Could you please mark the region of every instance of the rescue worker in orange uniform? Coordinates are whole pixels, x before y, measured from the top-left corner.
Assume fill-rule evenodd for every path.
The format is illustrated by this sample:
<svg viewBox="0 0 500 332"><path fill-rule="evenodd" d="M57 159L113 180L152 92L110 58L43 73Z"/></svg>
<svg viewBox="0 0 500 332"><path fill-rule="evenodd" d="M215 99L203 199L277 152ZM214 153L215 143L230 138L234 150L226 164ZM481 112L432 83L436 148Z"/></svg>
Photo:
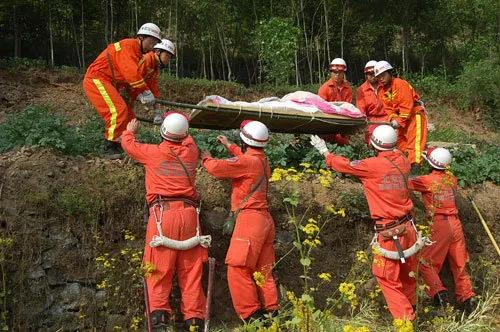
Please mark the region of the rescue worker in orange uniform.
<svg viewBox="0 0 500 332"><path fill-rule="evenodd" d="M139 71L144 80L156 99L160 99L160 93L158 83L161 69L165 68L171 59L175 57L175 47L174 43L167 39L162 39L160 43L156 44L153 52L149 52L143 56L142 60L139 63ZM155 111L154 124L161 124L163 120L162 113L159 108L160 104L155 102L154 107ZM137 90L129 90L126 92L130 95L129 100L129 107L132 112L135 101L138 96Z"/></svg>
<svg viewBox="0 0 500 332"><path fill-rule="evenodd" d="M364 69L365 81L356 91L356 107L366 115L368 121L373 122L387 122L387 114L385 113L384 106L378 96L378 91L379 89L378 82L374 74L374 66L378 61L370 60L372 61L367 62ZM379 124L369 124L365 136L366 144L370 145L370 138L373 131Z"/></svg>
<svg viewBox="0 0 500 332"><path fill-rule="evenodd" d="M269 141L268 129L264 124L258 121L246 121L240 130L241 148L231 143L223 136L218 136L218 141L225 146L234 157L223 160L213 159L208 152L202 152L202 164L210 174L218 178L232 179L231 210L235 213L236 220L230 244L225 261L227 265L227 279L234 308L238 316L245 321L262 318L267 314L271 314L278 309L278 294L276 284L272 274L272 269L275 262L275 254L273 244L275 237L275 227L274 222L268 210L268 202L267 197L270 168L263 149ZM257 285L254 279L254 273L262 277L262 284Z"/></svg>
<svg viewBox="0 0 500 332"><path fill-rule="evenodd" d="M330 68L331 78L320 87L317 94L326 101L329 102L345 102L352 103L352 87L346 79L345 75L347 68L346 62L340 58L334 58L330 64ZM321 136L328 142L335 143L339 145L347 145L351 137L340 134L330 134Z"/></svg>
<svg viewBox="0 0 500 332"><path fill-rule="evenodd" d="M427 119L425 110L419 96L408 82L402 79L393 76L393 67L386 61L379 61L374 67L374 73L379 83L380 87L378 95L384 106L384 110L387 115L387 119L391 122L392 126L398 130L398 149L407 154L409 159L412 164L412 172L418 169L422 159L421 155L425 148L427 137Z"/></svg>
<svg viewBox="0 0 500 332"><path fill-rule="evenodd" d="M377 249L372 266L372 271L375 276L385 298L390 312L395 319L403 319L412 320L416 317L412 306L416 304L416 283L415 276L417 265L417 260L415 256L400 255L403 250L409 250L415 246L417 234L411 213L413 206L407 184L407 177L410 171L410 163L400 150L395 149L397 138L397 134L391 126L382 125L375 128L371 138L371 144L378 154L374 157L361 160L350 161L343 157L334 155L328 151L325 141L317 136L311 136L311 143L319 152L325 156L327 166L338 172L356 176L360 179L363 185L371 216L375 224ZM386 253L398 253L395 259L385 257ZM386 234L392 234L389 239Z"/></svg>
<svg viewBox="0 0 500 332"><path fill-rule="evenodd" d="M135 115L129 109L125 101L119 92L119 87L126 84L137 93L141 102L147 104L154 104L155 100L154 96L146 84L138 69L140 60L144 54L152 50L154 46L161 41L160 30L154 23L145 23L138 31L136 38L123 39L107 47L88 68L83 81L83 88L88 98L104 121L105 125L105 153L111 158L119 157L120 151L120 138L128 123Z"/></svg>
<svg viewBox="0 0 500 332"><path fill-rule="evenodd" d="M456 178L445 169L451 164L452 158L449 150L442 148L429 149L424 157L432 168L430 174L411 178L409 180L410 189L421 193L427 213L432 218L431 239L434 243L423 250L422 257L424 261L420 266L420 272L425 284L429 287L426 291L436 305L446 305L448 301L447 291L439 277L439 273L446 258L447 258L455 281L455 291L457 302L464 303L466 308L471 306L471 299L475 296L470 278L466 270L466 264L469 259L464 235L455 201L458 188Z"/></svg>
<svg viewBox="0 0 500 332"><path fill-rule="evenodd" d="M192 326L201 329L204 323L206 299L202 287L202 278L203 264L208 257L205 240L206 236L200 236L200 231L197 207L198 203L198 195L195 187L196 169L199 155L197 146L188 132L189 125L185 116L178 113L172 113L166 116L160 130L163 141L158 145L138 143L135 139L139 124L136 119L131 120L123 134L121 142L123 149L131 158L144 165L145 174L146 199L149 206L149 218L147 226L146 241L143 260L146 266L152 267L152 273L146 277L151 321L154 328L162 328L166 326L172 311L169 302L173 276L176 274L182 297L181 308L188 329Z"/></svg>

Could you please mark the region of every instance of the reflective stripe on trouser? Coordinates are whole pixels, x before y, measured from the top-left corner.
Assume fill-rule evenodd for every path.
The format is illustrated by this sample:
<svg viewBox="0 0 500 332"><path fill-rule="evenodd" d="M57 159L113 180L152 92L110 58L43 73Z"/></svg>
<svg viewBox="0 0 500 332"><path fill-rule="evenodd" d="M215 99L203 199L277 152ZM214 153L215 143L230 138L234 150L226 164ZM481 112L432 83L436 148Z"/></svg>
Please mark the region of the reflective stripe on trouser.
<svg viewBox="0 0 500 332"><path fill-rule="evenodd" d="M153 208L151 208L147 228L144 256L144 263L154 265L154 270L150 276L146 278L150 307L150 311L161 310L172 312L169 302L173 276L176 274L181 293L181 311L185 320L192 318L204 319L206 299L202 286L202 278L203 264L207 259L208 254L206 249L200 246L184 251L170 249L162 246L154 248L149 247L149 243L154 235L159 235L154 217ZM197 222L195 209L191 207L184 207L184 202L169 202L170 208L163 211L162 222L162 231L165 236L177 240L184 240L196 235ZM159 214L159 207L157 206L155 211Z"/></svg>
<svg viewBox="0 0 500 332"><path fill-rule="evenodd" d="M275 236L275 228L273 220L269 212L265 211L247 209L241 211L238 215L225 262L228 266L227 279L234 308L240 318L245 319L261 308L267 311L273 311L278 309L278 292L272 273L272 268L275 261L275 256L273 244ZM259 280L259 286L255 283Z"/></svg>
<svg viewBox="0 0 500 332"><path fill-rule="evenodd" d="M405 128L398 128L398 141L397 145L398 149L406 153L410 162L420 164L422 160L421 154L425 150L425 146L427 142L427 118L424 111L419 111L412 115L408 120Z"/></svg>
<svg viewBox="0 0 500 332"><path fill-rule="evenodd" d="M462 302L475 295L472 289L472 284L469 276L466 270L466 264L468 257L465 240L460 220L457 216L449 216L435 215L434 218L431 233L431 240L435 242L423 250L422 255L423 261L419 267L422 278L429 289L426 289L427 294L432 298L438 292L447 290L439 277L439 273L446 258L448 258L449 266L454 278L455 286L455 293L458 302Z"/></svg>
<svg viewBox="0 0 500 332"><path fill-rule="evenodd" d="M418 258L418 254L406 259L406 263L402 263L398 260L393 260L385 258L379 255L375 255L372 266L372 271L375 276L384 296L388 307L394 319L406 319L413 320L415 316L412 306L416 303L416 273ZM412 246L416 240L416 233L411 223L407 223L405 234L399 237L402 249L405 250ZM397 251L396 245L392 239L384 240L379 236L378 241L381 247L393 251Z"/></svg>
<svg viewBox="0 0 500 332"><path fill-rule="evenodd" d="M125 129L129 121L135 118L135 114L128 108L126 103L121 96L112 83L104 80L89 78L85 77L83 83L84 90L89 100L96 109L98 113L105 123L105 133L104 135L107 140L116 141Z"/></svg>

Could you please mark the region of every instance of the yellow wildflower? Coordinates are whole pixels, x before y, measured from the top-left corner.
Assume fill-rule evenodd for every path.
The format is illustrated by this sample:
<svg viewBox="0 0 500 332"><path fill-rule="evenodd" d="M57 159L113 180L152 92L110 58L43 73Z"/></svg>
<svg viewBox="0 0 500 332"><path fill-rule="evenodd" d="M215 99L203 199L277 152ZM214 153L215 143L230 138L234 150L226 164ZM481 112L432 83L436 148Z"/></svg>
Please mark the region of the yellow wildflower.
<svg viewBox="0 0 500 332"><path fill-rule="evenodd" d="M412 332L414 331L412 322L409 320L395 319L393 322L393 326L395 327L397 332Z"/></svg>
<svg viewBox="0 0 500 332"><path fill-rule="evenodd" d="M131 330L138 330L140 322L142 321L142 318L137 316L133 316L131 320L130 327Z"/></svg>
<svg viewBox="0 0 500 332"><path fill-rule="evenodd" d="M327 282L330 282L331 280L331 274L329 273L322 273L318 275L319 278Z"/></svg>
<svg viewBox="0 0 500 332"><path fill-rule="evenodd" d="M311 164L306 162L303 162L299 164L301 166L305 168L306 169L310 168L311 166Z"/></svg>
<svg viewBox="0 0 500 332"><path fill-rule="evenodd" d="M253 278L258 287L262 287L264 285L265 281L265 276L259 271L255 271L253 274Z"/></svg>
<svg viewBox="0 0 500 332"><path fill-rule="evenodd" d="M320 229L319 228L317 225L317 221L312 218L308 218L308 223L304 226L302 230L307 234L309 235L313 235L319 232Z"/></svg>
<svg viewBox="0 0 500 332"><path fill-rule="evenodd" d="M356 256L358 261L363 262L361 263L365 263L369 260L368 259L367 255L365 251L357 251Z"/></svg>
<svg viewBox="0 0 500 332"><path fill-rule="evenodd" d="M318 239L312 239L314 240L309 239L305 239L303 242L303 244L308 246L312 248L314 248L320 245L321 245L321 241Z"/></svg>

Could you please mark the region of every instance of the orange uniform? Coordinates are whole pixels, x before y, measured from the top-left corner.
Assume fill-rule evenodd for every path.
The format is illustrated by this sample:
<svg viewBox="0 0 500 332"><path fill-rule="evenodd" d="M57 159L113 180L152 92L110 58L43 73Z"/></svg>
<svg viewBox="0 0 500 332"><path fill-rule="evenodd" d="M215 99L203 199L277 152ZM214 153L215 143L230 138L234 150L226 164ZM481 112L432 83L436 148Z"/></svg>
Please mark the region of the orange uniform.
<svg viewBox="0 0 500 332"><path fill-rule="evenodd" d="M144 263L153 265L154 270L150 276L146 278L150 307L150 311L161 310L172 311L168 301L172 285L172 277L176 273L182 297L181 309L185 320L193 318L205 319L205 297L202 286L202 279L203 263L208 259L207 249L199 246L186 250L176 250L160 246L152 248L149 244L153 236L158 234L155 215L162 220L161 226L163 235L173 240L185 240L197 235L198 219L195 207L181 200L197 201L198 197L194 186L198 156L198 149L193 139L189 136L180 143L176 143L165 140L158 145L136 143L133 132L125 131L122 136L122 146L126 153L145 167L146 198L150 208L150 216L148 221L144 257ZM160 197L171 201L151 205ZM185 171L175 155L181 160L189 175ZM161 214L160 205L164 206Z"/></svg>
<svg viewBox="0 0 500 332"><path fill-rule="evenodd" d="M320 87L318 91L318 95L324 99L325 101L332 102L338 101L352 103L352 89L349 83L346 80L342 85L338 86L337 83L333 79L329 79Z"/></svg>
<svg viewBox="0 0 500 332"><path fill-rule="evenodd" d="M331 102L335 102L335 101L352 103L352 89L349 83L346 81L341 85L337 87L337 83L333 79L329 79L320 87L318 91L318 95L326 101ZM330 134L328 135L320 135L324 140L330 143L335 143L339 145L347 145L349 142L351 136L345 136L341 134Z"/></svg>
<svg viewBox="0 0 500 332"><path fill-rule="evenodd" d="M160 98L160 93L158 84L158 80L160 75L159 61L155 52L152 51L145 54L139 62L139 67L138 69L141 76L145 80L146 84L156 98ZM139 93L134 89L128 89L129 99L130 97L129 104L132 109L134 108L132 107L136 100ZM128 88L125 85L124 88Z"/></svg>
<svg viewBox="0 0 500 332"><path fill-rule="evenodd" d="M129 121L135 117L134 113L129 110L125 101L119 93L119 87L125 85L129 86L138 94L144 92L148 88L138 69L142 55L140 43L137 39L124 39L120 41L109 45L96 59L88 68L83 81L83 87L87 96L105 122L105 139L112 141L120 140L119 139Z"/></svg>
<svg viewBox="0 0 500 332"><path fill-rule="evenodd" d="M382 84L378 95L384 106L384 110L388 117L388 121L395 120L399 123L398 134L398 141L397 145L398 149L406 153L411 163L415 163L420 164L422 160L421 154L424 151L427 139L427 118L424 109L419 102L420 98L408 82L399 78L393 78L391 85L387 90Z"/></svg>
<svg viewBox="0 0 500 332"><path fill-rule="evenodd" d="M272 273L275 257L273 244L275 237L275 229L274 222L268 210L267 193L270 170L263 150L249 147L244 154L236 145L231 145L229 150L235 157L224 160L205 158L202 163L209 173L218 178L228 178L232 180L231 211L242 209L238 214L225 262L228 266L227 278L234 308L239 317L245 319L261 309L271 312L278 308L278 295L276 286ZM258 287L253 278L253 272L259 272L266 278L262 286ZM250 198L242 204L244 199L264 175L265 179Z"/></svg>
<svg viewBox="0 0 500 332"><path fill-rule="evenodd" d="M457 302L464 302L475 295L472 289L472 284L465 267L469 257L467 252L465 240L455 201L455 194L458 188L456 177L439 170L433 170L430 174L413 178L409 180L410 189L421 192L427 212L434 217L431 229L431 240L435 242L430 246L425 247L422 253L425 262L420 265L420 271L425 283L430 288L425 290L429 296L434 297L438 292L447 291L439 277L439 273L446 258L448 258L450 268L454 277Z"/></svg>
<svg viewBox="0 0 500 332"><path fill-rule="evenodd" d="M375 89L373 87L367 80L356 90L356 107L362 112L366 115L368 121L377 122L387 122L387 115L385 112L384 106L378 96L378 92L379 88ZM369 141L374 129L379 125L373 124L368 126L365 138L368 145Z"/></svg>
<svg viewBox="0 0 500 332"><path fill-rule="evenodd" d="M402 219L412 211L413 206L405 180L410 171L410 164L399 150L380 151L376 157L351 162L347 159L330 153L326 158L326 165L336 171L356 176L362 181L371 216L377 225L382 225ZM398 260L392 260L379 255L375 255L372 267L373 272L383 293L392 316L396 319L408 319L413 320L415 317L412 306L416 301L416 283L415 278L410 277L410 272L415 272L417 265L417 260L415 256L407 258L406 263L402 263ZM406 233L398 237L403 250L412 246L416 240L416 232L412 224L407 221L406 226ZM393 251L398 251L393 240L385 240L379 235L377 240L382 248Z"/></svg>

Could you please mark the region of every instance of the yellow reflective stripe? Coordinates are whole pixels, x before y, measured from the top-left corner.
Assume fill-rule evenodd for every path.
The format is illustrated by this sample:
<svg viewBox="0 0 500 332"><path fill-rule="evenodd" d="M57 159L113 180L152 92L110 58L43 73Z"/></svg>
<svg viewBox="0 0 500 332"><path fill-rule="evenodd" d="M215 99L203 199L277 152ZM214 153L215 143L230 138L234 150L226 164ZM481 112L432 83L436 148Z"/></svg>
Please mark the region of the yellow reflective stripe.
<svg viewBox="0 0 500 332"><path fill-rule="evenodd" d="M138 65L139 68L145 61L145 58L143 57L139 60Z"/></svg>
<svg viewBox="0 0 500 332"><path fill-rule="evenodd" d="M400 114L399 116L402 118L406 118L410 115L408 114Z"/></svg>
<svg viewBox="0 0 500 332"><path fill-rule="evenodd" d="M421 160L421 137L422 131L421 124L421 116L420 114L416 114L416 131L415 136L416 134L415 145L415 162L420 164Z"/></svg>
<svg viewBox="0 0 500 332"><path fill-rule="evenodd" d="M143 79L133 82L129 83L132 87L136 87L144 84L145 83Z"/></svg>
<svg viewBox="0 0 500 332"><path fill-rule="evenodd" d="M117 52L121 50L121 46L119 42L115 42L117 43L114 43L115 51L117 51Z"/></svg>
<svg viewBox="0 0 500 332"><path fill-rule="evenodd" d="M112 101L100 80L96 79L93 79L93 81L101 95L105 101L110 111L111 115L110 126L108 130L108 140L111 140L110 141L114 139L114 132L116 127L117 115L116 109Z"/></svg>

